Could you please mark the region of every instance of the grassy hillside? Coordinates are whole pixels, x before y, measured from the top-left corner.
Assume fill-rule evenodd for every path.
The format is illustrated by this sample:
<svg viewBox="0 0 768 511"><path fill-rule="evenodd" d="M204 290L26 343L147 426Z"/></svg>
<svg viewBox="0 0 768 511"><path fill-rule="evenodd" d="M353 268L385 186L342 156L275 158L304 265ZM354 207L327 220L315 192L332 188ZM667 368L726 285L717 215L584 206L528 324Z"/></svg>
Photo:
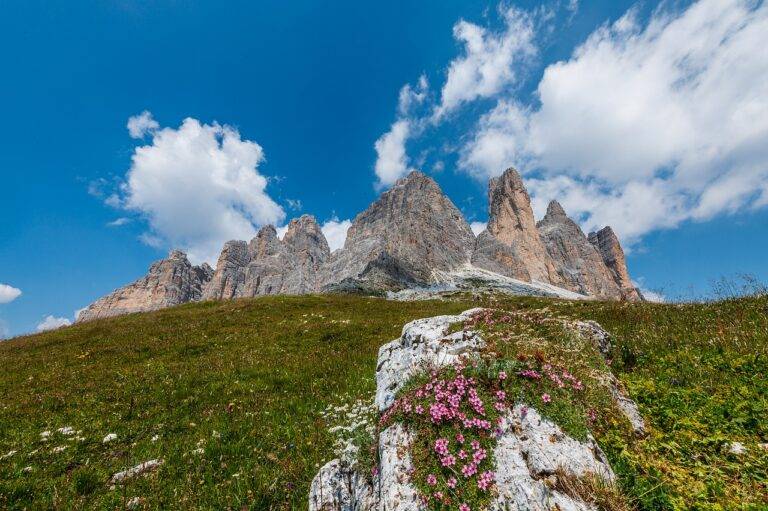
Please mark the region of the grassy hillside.
<svg viewBox="0 0 768 511"><path fill-rule="evenodd" d="M362 297L323 296L317 297L271 297L231 302L193 304L154 313L98 321L0 344L0 456L17 451L0 460L0 509L120 509L133 496L144 496L146 509L303 509L310 481L319 466L332 457L331 439L320 413L326 407L372 391L377 348L398 335L404 323L415 318L461 311L480 304L514 310L546 308L552 314L597 320L614 335L614 369L640 407L650 425L650 436L637 442L607 431L598 439L608 453L630 501L639 509L766 509L768 505L768 452L758 444L768 442L768 299L758 298L692 305L629 304L501 298L475 303L466 298L448 302L394 302ZM166 461L158 471L112 490L108 483L111 474L155 457ZM747 447L746 455L728 454L728 445L737 440ZM65 426L75 431L69 436L56 431ZM101 440L111 432L118 438L106 443Z"/></svg>

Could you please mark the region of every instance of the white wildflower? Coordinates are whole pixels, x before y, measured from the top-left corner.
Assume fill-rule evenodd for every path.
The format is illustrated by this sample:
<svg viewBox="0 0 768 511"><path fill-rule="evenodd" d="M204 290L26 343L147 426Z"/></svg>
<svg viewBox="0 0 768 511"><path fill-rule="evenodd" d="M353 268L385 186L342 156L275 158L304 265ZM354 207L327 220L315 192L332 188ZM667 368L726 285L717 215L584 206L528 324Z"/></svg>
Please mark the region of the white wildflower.
<svg viewBox="0 0 768 511"><path fill-rule="evenodd" d="M53 453L59 453L64 451L67 447L68 446L56 446L58 447L54 447L52 450Z"/></svg>
<svg viewBox="0 0 768 511"><path fill-rule="evenodd" d="M103 443L107 443L117 439L117 435L113 433L109 433L104 437L102 441Z"/></svg>
<svg viewBox="0 0 768 511"><path fill-rule="evenodd" d="M68 436L72 436L75 432L73 428L69 426L64 426L66 427L59 428L57 431L63 435Z"/></svg>
<svg viewBox="0 0 768 511"><path fill-rule="evenodd" d="M0 460L3 460L11 457L15 455L18 451L16 450L10 450L9 452L1 456L0 455Z"/></svg>

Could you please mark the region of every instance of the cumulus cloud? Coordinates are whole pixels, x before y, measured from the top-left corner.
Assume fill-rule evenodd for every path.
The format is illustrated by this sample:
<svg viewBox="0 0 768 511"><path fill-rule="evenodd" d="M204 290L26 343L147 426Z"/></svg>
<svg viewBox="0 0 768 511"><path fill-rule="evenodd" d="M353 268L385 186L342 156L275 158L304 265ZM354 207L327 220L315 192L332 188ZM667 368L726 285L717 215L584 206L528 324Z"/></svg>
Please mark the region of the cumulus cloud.
<svg viewBox="0 0 768 511"><path fill-rule="evenodd" d="M470 223L470 227L473 233L477 236L483 231L485 230L487 226L487 222L482 222L474 221Z"/></svg>
<svg viewBox="0 0 768 511"><path fill-rule="evenodd" d="M536 169L543 179L528 180L537 210L552 197L562 201L568 212L578 214L586 228L611 223L622 238L635 239L654 229L673 227L688 219L707 219L716 215L765 206L768 200L768 53L763 48L768 27L768 4L733 0L701 0L681 11L657 10L646 23L639 22L633 9L615 23L599 27L573 54L569 60L547 66L537 87L538 105L531 106L510 95L501 95L495 107L478 121L477 131L461 152L460 166L482 180L514 164L525 172Z"/></svg>
<svg viewBox="0 0 768 511"><path fill-rule="evenodd" d="M500 11L505 25L502 30L496 31L462 20L454 25L454 37L463 47L462 55L449 64L445 82L440 92L440 101L430 101L429 84L425 75L421 75L416 86L407 83L401 88L398 99L397 118L388 131L373 144L377 154L375 168L377 189L388 187L412 170L406 148L407 141L423 134L425 130L442 122L446 116L464 104L482 98L493 97L515 81L517 68L537 53L534 43L534 19L529 13L515 8ZM442 171L442 161L436 170Z"/></svg>
<svg viewBox="0 0 768 511"><path fill-rule="evenodd" d="M536 54L537 50L534 44L534 22L529 13L513 7L503 12L504 30L497 32L461 19L453 28L454 38L463 45L463 54L450 63L445 83L442 88L440 104L436 106L433 117L434 121L440 120L445 115L467 102L496 95L515 80L517 66Z"/></svg>
<svg viewBox="0 0 768 511"><path fill-rule="evenodd" d="M179 248L187 252L191 261L198 263L205 261L214 264L224 242L231 239L250 239L261 225L276 224L285 218L284 210L265 192L269 180L259 172L259 166L264 160L263 148L255 142L243 139L235 128L217 123L205 124L193 118L186 118L178 128L154 128L144 132L151 134L151 142L135 149L125 182L121 186L120 207L141 214L148 222L150 230L142 235L141 239L150 246ZM137 117L152 118L143 114Z"/></svg>
<svg viewBox="0 0 768 511"><path fill-rule="evenodd" d="M411 130L411 122L407 119L400 119L393 123L389 131L383 135L376 141L374 146L377 154L377 160L375 164L375 172L378 179L376 186L379 188L390 186L409 172L409 162L405 145Z"/></svg>
<svg viewBox="0 0 768 511"><path fill-rule="evenodd" d="M151 112L145 110L140 114L129 118L127 122L127 128L131 137L139 139L142 138L149 133L153 132L159 128L159 123L153 119Z"/></svg>
<svg viewBox="0 0 768 511"><path fill-rule="evenodd" d="M36 330L40 332L57 329L62 327L71 325L71 321L69 319L62 317L55 317L51 315L48 315L37 325Z"/></svg>
<svg viewBox="0 0 768 511"><path fill-rule="evenodd" d="M20 296L22 294L21 290L12 286L5 284L0 283L0 304L10 303Z"/></svg>
<svg viewBox="0 0 768 511"><path fill-rule="evenodd" d="M332 252L343 247L346 239L348 229L349 229L352 223L350 219L340 220L335 217L321 224L321 229L328 242L330 249Z"/></svg>

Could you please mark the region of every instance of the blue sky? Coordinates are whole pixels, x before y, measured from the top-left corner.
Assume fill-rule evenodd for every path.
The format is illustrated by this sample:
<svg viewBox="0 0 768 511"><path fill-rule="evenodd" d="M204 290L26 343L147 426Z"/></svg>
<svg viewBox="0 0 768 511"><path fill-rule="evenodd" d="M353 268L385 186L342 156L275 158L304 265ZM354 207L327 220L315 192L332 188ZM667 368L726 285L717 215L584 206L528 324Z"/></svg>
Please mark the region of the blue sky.
<svg viewBox="0 0 768 511"><path fill-rule="evenodd" d="M335 243L343 241L344 226L395 179L414 167L431 174L472 223L486 221L486 179L513 164L523 172L538 213L554 197L587 229L611 223L625 243L631 275L645 288L659 290L670 299L708 291L711 280L746 272L768 282L764 255L768 246L768 60L764 47L768 7L761 2L703 0L695 3L575 2L309 2L97 1L59 2L26 0L5 2L0 20L3 77L0 84L4 121L0 126L0 336L12 336L72 320L75 310L144 274L149 264L177 245L199 261L213 257L223 239L248 236L263 223L285 224L291 217L310 212L325 224Z"/></svg>

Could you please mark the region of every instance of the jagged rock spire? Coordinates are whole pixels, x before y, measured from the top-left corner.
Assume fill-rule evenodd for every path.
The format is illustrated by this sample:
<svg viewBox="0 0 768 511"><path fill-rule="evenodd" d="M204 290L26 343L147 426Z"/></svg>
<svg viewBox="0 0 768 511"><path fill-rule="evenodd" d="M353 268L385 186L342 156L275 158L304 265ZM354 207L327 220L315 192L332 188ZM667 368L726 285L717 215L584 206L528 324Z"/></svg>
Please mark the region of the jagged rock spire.
<svg viewBox="0 0 768 511"><path fill-rule="evenodd" d="M488 192L489 204L489 220L486 232L492 236L482 233L478 238L476 250L473 256L473 264L494 271L523 280L558 284L560 280L554 263L551 259L538 233L529 196L525 188L520 174L513 168L509 168L501 176L490 179Z"/></svg>
<svg viewBox="0 0 768 511"><path fill-rule="evenodd" d="M434 180L421 172L415 171L398 181L355 219L348 232L344 249L334 253L323 272L322 281L324 286L331 289L350 288L387 290L403 288L410 285L431 283L434 270L449 271L469 262L474 245L474 236L468 224L454 204L447 198Z"/></svg>
<svg viewBox="0 0 768 511"><path fill-rule="evenodd" d="M568 217L560 204L554 200L549 203L545 217L537 224L541 237L548 251L558 268L558 272L567 288L585 294L603 298L618 299L622 297L621 292L610 271L603 261L602 257L595 248L588 240L581 229L573 220Z"/></svg>
<svg viewBox="0 0 768 511"><path fill-rule="evenodd" d="M642 295L632 282L628 272L624 253L618 238L610 226L606 226L598 231L590 233L588 237L589 241L598 251L601 255L604 262L611 272L622 293L622 298L631 301L636 301L643 300Z"/></svg>

